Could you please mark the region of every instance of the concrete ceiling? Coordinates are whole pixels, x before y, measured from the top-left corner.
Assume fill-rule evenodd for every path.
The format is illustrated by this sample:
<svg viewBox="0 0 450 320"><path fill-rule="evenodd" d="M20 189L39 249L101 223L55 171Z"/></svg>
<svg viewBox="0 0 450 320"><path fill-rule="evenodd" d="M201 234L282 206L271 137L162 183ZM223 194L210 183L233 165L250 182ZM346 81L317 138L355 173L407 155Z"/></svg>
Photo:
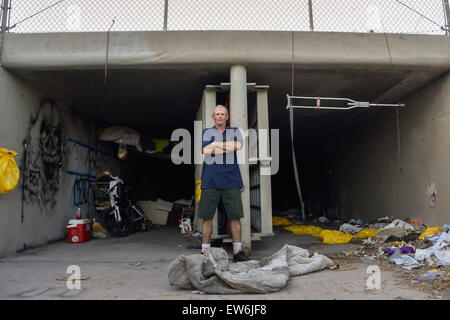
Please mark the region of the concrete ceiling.
<svg viewBox="0 0 450 320"><path fill-rule="evenodd" d="M105 33L7 34L4 41L3 66L41 90L48 96L86 117L106 125L132 126L143 134L168 136L173 129L180 128L192 129L204 86L229 82L230 65L243 63L247 68L247 81L270 86L269 93L270 127L280 129L281 138L289 136L289 115L286 109L286 94L291 92L292 56L295 52L294 91L296 95L341 97L364 101L396 103L407 95L450 69L450 37L441 36L303 32L252 32L213 31L209 32L118 32L110 34L108 72L105 86ZM317 139L347 122L357 121L359 114L368 114L368 110L336 111L297 110L295 114L296 133L300 139L313 133Z"/></svg>
<svg viewBox="0 0 450 320"><path fill-rule="evenodd" d="M113 125L130 126L145 134L166 136L176 128L185 128L192 130L195 117L201 101L202 92L206 85L214 85L229 81L229 65L191 65L189 66L161 66L150 68L108 69L106 84L104 70L14 70L13 72L44 92L48 97L65 105L82 116L105 125ZM364 101L374 101L406 78L413 71L385 69L369 70L365 68L319 68L307 66L294 68L294 91L295 95L341 97ZM247 81L262 85L269 85L269 102L270 124L272 128L280 128L283 134L287 133L289 123L288 112L285 108L287 103L286 94L291 93L291 84L292 74L290 65L247 65ZM300 135L315 131L316 135L325 134L332 129L334 123L338 122L352 114L358 114L358 111L324 111L295 109L295 122ZM404 93L400 89L392 94L391 103L398 103ZM218 103L224 103L219 96Z"/></svg>

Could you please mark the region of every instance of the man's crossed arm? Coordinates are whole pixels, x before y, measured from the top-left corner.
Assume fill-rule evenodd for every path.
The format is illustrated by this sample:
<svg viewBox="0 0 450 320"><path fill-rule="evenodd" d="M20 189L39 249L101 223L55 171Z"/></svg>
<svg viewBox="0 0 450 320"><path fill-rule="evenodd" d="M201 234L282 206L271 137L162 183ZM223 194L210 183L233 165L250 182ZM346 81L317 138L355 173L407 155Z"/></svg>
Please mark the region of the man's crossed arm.
<svg viewBox="0 0 450 320"><path fill-rule="evenodd" d="M241 142L237 141L230 141L226 142L213 142L210 144L202 148L202 153L207 154L215 155L220 154L231 152L233 152L242 148L242 146Z"/></svg>

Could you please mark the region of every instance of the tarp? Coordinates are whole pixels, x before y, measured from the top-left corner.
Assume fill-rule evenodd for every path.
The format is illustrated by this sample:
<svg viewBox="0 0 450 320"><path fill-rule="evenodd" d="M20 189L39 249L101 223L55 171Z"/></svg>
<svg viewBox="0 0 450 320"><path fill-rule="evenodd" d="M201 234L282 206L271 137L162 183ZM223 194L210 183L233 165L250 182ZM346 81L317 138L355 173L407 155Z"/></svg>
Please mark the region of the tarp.
<svg viewBox="0 0 450 320"><path fill-rule="evenodd" d="M199 291L211 294L265 293L278 292L286 286L289 277L304 275L336 265L333 261L324 255L318 254L309 257L308 250L290 245L286 245L277 252L271 256L259 260L252 260L243 262L229 263L228 256L225 250L221 248L211 248L208 254L181 255L169 265L168 275L170 284L179 288Z"/></svg>

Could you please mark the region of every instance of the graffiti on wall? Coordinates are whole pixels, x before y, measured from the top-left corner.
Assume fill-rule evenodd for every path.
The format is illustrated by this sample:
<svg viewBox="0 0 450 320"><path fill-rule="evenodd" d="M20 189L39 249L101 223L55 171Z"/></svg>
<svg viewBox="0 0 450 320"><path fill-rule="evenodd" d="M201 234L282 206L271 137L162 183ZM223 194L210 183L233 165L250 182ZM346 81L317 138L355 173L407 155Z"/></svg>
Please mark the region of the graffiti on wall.
<svg viewBox="0 0 450 320"><path fill-rule="evenodd" d="M23 142L24 152L22 160L22 175L23 173L22 192L23 202L27 204L38 204L41 211L54 208L56 201L55 196L59 189L60 180L62 172L64 147L62 119L58 108L55 103L49 100L45 100L40 105L36 113L31 115L26 137Z"/></svg>

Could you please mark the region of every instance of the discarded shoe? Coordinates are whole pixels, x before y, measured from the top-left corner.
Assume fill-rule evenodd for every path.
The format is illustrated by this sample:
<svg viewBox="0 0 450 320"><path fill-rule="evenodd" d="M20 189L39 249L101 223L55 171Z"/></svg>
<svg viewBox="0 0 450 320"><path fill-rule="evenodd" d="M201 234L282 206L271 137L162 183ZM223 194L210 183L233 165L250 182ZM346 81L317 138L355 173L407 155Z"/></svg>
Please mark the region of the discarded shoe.
<svg viewBox="0 0 450 320"><path fill-rule="evenodd" d="M249 261L248 257L241 251L238 252L238 253L233 256L233 262Z"/></svg>

